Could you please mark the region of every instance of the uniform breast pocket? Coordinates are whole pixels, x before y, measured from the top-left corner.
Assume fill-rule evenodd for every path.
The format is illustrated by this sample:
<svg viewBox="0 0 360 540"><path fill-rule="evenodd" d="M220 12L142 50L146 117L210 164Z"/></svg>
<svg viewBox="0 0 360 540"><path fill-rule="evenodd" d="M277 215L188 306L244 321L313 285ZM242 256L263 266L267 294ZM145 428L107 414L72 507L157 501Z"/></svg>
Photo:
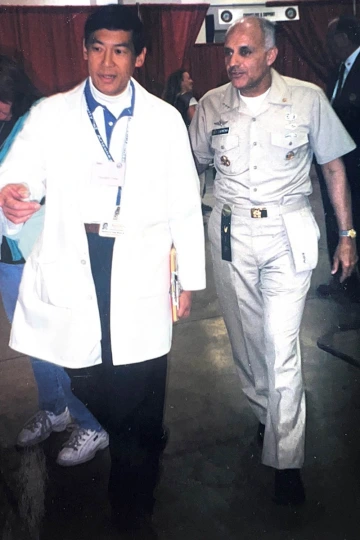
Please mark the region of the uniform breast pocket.
<svg viewBox="0 0 360 540"><path fill-rule="evenodd" d="M309 140L307 132L291 132L287 134L273 132L275 133L271 133L272 156L282 160L285 162L291 162L296 161L307 153L309 145Z"/></svg>
<svg viewBox="0 0 360 540"><path fill-rule="evenodd" d="M214 162L217 170L226 175L235 175L240 173L245 169L244 148L241 146L238 135L218 136L214 135L212 139L211 145L214 151Z"/></svg>

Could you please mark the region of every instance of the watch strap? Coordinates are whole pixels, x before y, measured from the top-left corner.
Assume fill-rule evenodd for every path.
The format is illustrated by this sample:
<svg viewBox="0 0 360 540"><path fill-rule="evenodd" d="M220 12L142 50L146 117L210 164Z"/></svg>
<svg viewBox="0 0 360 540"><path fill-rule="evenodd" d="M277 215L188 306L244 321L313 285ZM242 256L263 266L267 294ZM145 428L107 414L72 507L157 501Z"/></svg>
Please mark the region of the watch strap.
<svg viewBox="0 0 360 540"><path fill-rule="evenodd" d="M339 232L339 236L342 237L346 237L355 238L357 235L356 231L353 229L350 229L346 230L340 230Z"/></svg>

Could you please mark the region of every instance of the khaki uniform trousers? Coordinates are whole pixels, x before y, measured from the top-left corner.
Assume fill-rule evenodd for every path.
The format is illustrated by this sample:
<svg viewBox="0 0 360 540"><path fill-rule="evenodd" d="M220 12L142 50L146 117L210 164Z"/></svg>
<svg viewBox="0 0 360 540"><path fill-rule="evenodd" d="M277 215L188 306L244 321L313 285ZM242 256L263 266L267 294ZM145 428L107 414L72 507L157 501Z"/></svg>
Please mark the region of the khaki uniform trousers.
<svg viewBox="0 0 360 540"><path fill-rule="evenodd" d="M235 361L244 391L259 421L266 425L262 457L263 464L279 469L301 468L304 458L305 420L305 397L303 385L299 339L299 333L306 295L310 285L311 271L295 272L285 228L281 216L258 219L242 216L233 211L231 222L232 263L221 259L221 205L217 202L209 221L209 230L216 286Z"/></svg>

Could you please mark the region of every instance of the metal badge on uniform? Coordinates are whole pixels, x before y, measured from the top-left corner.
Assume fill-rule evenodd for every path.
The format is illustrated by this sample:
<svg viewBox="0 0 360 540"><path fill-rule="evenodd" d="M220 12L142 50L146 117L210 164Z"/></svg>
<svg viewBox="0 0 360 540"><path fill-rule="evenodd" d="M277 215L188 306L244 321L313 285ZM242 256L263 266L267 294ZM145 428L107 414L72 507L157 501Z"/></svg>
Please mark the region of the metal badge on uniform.
<svg viewBox="0 0 360 540"><path fill-rule="evenodd" d="M357 95L355 93L351 93L349 96L349 101L354 102L357 100Z"/></svg>
<svg viewBox="0 0 360 540"><path fill-rule="evenodd" d="M229 127L224 127L226 128L220 128L212 130L212 136L227 134L229 133Z"/></svg>
<svg viewBox="0 0 360 540"><path fill-rule="evenodd" d="M110 161L101 163L97 162L93 164L92 171L91 184L98 186L118 186L122 187L124 185L125 175L125 167L123 163L117 163Z"/></svg>
<svg viewBox="0 0 360 540"><path fill-rule="evenodd" d="M231 244L231 221L232 209L228 204L224 204L222 209L221 220L221 241L222 259L226 261L230 262L232 261Z"/></svg>
<svg viewBox="0 0 360 540"><path fill-rule="evenodd" d="M230 167L230 161L227 156L221 156L220 160L223 165L228 167L229 165Z"/></svg>

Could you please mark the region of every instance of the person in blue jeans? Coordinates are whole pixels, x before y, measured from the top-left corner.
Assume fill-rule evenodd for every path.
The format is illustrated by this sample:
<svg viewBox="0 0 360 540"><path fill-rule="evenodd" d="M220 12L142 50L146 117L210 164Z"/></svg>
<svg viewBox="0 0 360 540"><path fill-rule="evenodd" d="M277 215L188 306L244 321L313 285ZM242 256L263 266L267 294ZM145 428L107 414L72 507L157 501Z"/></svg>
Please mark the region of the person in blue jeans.
<svg viewBox="0 0 360 540"><path fill-rule="evenodd" d="M63 431L72 423L73 429L69 439L58 454L57 463L63 466L72 466L91 460L98 450L105 448L109 445L109 438L107 433L82 402L72 393L70 379L63 367L38 359L30 358L31 363L38 389L39 401L39 411L28 420L19 434L17 442L18 446L30 446L45 440L53 431L58 432ZM40 97L38 92L22 69L10 58L0 55L0 165L21 128L30 108ZM12 322L25 261L42 229L45 208L43 204L41 209L25 224L19 236L9 238L0 234L0 292L7 317L10 323Z"/></svg>

